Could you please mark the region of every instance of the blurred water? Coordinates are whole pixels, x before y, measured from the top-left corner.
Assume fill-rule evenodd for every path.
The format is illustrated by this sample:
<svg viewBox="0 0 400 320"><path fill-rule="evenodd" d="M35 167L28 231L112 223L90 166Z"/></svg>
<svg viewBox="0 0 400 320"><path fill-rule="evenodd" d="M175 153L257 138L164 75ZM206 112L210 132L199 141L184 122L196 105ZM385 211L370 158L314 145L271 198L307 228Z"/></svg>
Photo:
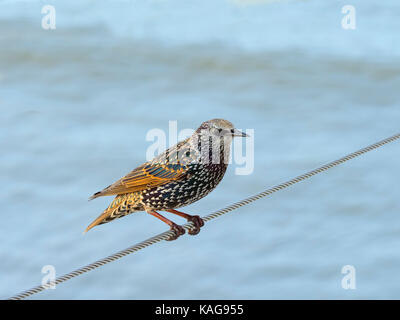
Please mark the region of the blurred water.
<svg viewBox="0 0 400 320"><path fill-rule="evenodd" d="M166 230L165 225L146 214L139 213L94 229L83 237L82 231L108 205L110 197L87 202L88 196L119 178L144 161L149 142L144 139L147 131L153 128L168 129L168 120L178 120L179 129L197 127L202 121L217 117L227 118L240 128L255 128L255 172L247 176L234 176L234 164L218 188L206 198L188 207L185 211L203 215L397 132L400 118L399 91L400 86L399 3L393 0L378 4L374 1L351 1L357 11L357 30L341 29L343 1L274 1L256 2L234 1L146 1L84 1L73 4L67 1L0 1L0 162L2 219L0 237L0 296L4 298L41 283L43 265L53 264L60 275ZM185 237L174 243L162 243L68 282L35 297L39 299L77 299L274 298L399 298L400 236L398 188L400 147L394 143L326 173L236 211L207 225L197 237ZM57 11L57 29L49 32L41 28L41 7L52 3ZM341 269L345 264L356 267L357 290L343 290Z"/></svg>

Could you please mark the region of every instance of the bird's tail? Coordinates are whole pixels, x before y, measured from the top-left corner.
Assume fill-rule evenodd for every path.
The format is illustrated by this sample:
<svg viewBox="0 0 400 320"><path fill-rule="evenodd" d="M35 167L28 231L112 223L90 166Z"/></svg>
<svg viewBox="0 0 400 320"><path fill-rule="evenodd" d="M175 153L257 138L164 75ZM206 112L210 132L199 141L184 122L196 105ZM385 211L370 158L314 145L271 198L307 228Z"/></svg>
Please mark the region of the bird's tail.
<svg viewBox="0 0 400 320"><path fill-rule="evenodd" d="M94 227L101 224L107 223L113 220L124 216L136 211L141 211L142 209L139 203L140 199L138 193L132 193L128 194L117 195L108 208L104 210L102 214L98 217L88 226L84 232L85 233Z"/></svg>

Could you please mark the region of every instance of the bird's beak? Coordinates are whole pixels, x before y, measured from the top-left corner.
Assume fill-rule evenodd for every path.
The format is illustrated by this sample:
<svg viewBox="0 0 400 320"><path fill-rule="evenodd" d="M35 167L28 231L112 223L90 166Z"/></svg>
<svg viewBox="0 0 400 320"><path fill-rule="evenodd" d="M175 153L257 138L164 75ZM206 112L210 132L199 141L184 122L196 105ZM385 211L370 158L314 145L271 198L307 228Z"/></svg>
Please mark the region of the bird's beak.
<svg viewBox="0 0 400 320"><path fill-rule="evenodd" d="M234 129L233 136L236 137L250 137L249 135L240 131L236 129Z"/></svg>

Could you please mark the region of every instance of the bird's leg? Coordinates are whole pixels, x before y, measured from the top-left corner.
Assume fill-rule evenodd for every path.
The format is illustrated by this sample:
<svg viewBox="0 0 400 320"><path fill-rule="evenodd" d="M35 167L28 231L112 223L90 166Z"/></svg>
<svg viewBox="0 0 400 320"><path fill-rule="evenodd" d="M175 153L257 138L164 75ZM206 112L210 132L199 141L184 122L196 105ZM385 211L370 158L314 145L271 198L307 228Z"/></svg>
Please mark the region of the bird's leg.
<svg viewBox="0 0 400 320"><path fill-rule="evenodd" d="M175 240L180 236L184 234L185 233L185 229L181 226L176 224L172 221L166 218L157 212L153 210L146 210L146 212L150 214L164 222L169 225L172 231L174 231L175 235L176 236L172 236L168 241Z"/></svg>
<svg viewBox="0 0 400 320"><path fill-rule="evenodd" d="M204 226L204 222L200 216L196 215L191 215L172 209L167 209L169 210L164 210L166 211L175 214L184 218L188 220L186 221L193 222L195 226L195 228L190 230L188 233L191 235L195 235L199 233L202 226Z"/></svg>

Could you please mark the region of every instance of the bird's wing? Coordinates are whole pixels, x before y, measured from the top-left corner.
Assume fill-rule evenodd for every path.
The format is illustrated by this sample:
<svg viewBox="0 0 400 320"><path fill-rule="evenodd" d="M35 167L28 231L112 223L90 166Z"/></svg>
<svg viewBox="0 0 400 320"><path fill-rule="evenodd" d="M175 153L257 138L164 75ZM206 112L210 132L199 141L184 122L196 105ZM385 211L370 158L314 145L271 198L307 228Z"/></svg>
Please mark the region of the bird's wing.
<svg viewBox="0 0 400 320"><path fill-rule="evenodd" d="M94 194L90 199L93 199L102 196L115 195L129 193L143 190L150 187L159 186L179 179L186 174L187 168L179 164L157 164L147 163L137 168L113 184L101 191Z"/></svg>
<svg viewBox="0 0 400 320"><path fill-rule="evenodd" d="M150 162L148 162L140 166L119 180L101 191L94 194L89 200L102 196L115 195L140 191L152 187L163 185L183 178L189 172L189 162L186 158L187 147L184 143L184 142L178 144Z"/></svg>

